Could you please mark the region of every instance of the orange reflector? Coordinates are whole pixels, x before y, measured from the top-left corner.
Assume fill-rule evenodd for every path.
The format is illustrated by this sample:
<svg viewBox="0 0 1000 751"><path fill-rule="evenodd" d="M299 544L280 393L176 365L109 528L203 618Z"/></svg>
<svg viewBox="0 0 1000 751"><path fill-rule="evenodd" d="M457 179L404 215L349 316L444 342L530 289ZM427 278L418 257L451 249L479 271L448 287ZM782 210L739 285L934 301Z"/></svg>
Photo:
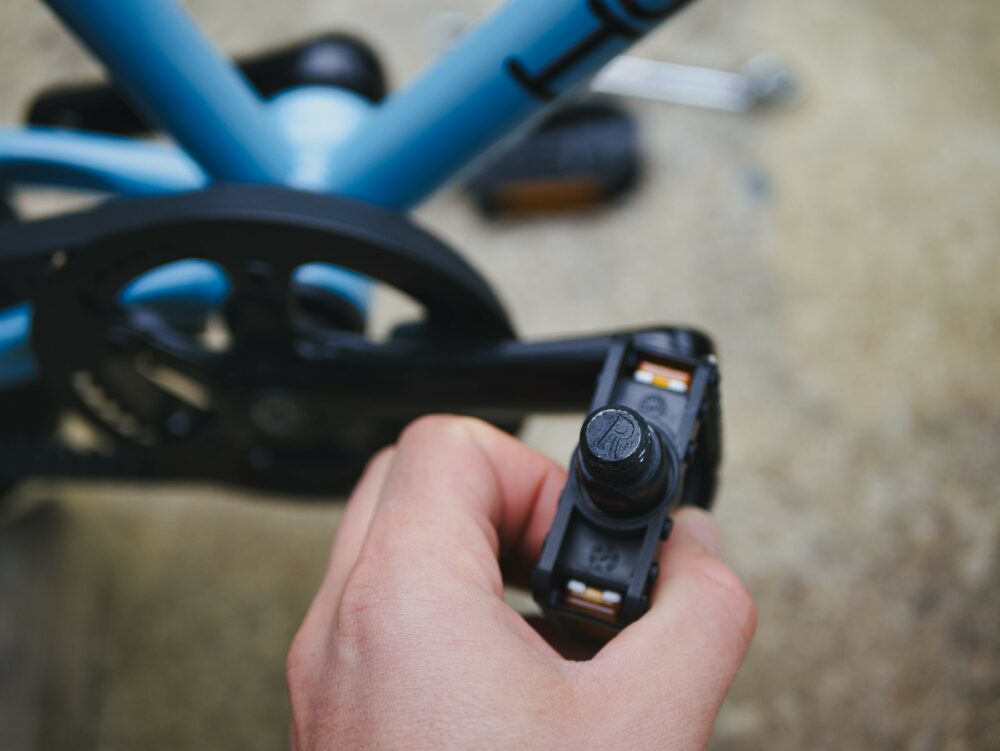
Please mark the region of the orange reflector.
<svg viewBox="0 0 1000 751"><path fill-rule="evenodd" d="M497 201L506 212L526 214L558 210L565 210L585 206L596 205L602 197L601 184L584 179L561 179L555 178L516 182L501 187L497 192Z"/></svg>
<svg viewBox="0 0 1000 751"><path fill-rule="evenodd" d="M690 388L692 377L691 372L649 361L643 361L639 365L633 377L636 381L662 389L680 393L687 393Z"/></svg>
<svg viewBox="0 0 1000 751"><path fill-rule="evenodd" d="M570 580L567 584L564 594L564 602L567 607L586 615L613 623L618 622L621 606L621 596L616 592L608 590L603 591L576 580Z"/></svg>

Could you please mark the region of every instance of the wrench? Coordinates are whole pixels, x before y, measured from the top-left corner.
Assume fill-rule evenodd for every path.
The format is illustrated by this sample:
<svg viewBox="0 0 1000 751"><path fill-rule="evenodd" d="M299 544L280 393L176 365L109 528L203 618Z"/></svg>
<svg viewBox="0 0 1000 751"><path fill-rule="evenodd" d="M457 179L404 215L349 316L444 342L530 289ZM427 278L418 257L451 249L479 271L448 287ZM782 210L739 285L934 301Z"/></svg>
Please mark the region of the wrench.
<svg viewBox="0 0 1000 751"><path fill-rule="evenodd" d="M796 98L798 85L791 73L773 56L765 53L752 58L743 65L739 72L733 72L625 56L618 57L607 65L590 83L592 92L647 99L655 101L740 113L789 104Z"/></svg>

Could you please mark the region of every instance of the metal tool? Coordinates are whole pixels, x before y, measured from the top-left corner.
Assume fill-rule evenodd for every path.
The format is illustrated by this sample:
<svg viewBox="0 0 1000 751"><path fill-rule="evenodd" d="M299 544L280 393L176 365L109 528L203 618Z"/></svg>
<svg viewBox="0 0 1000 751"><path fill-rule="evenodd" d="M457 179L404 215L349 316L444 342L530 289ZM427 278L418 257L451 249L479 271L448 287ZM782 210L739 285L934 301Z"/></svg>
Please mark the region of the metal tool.
<svg viewBox="0 0 1000 751"><path fill-rule="evenodd" d="M739 113L792 104L798 98L799 86L794 76L776 56L766 52L755 55L745 62L738 71L729 71L621 55L610 62L591 80L589 90L596 93L639 98L668 103ZM455 44L471 26L472 18L459 10L433 14L427 29L433 50L443 51Z"/></svg>
<svg viewBox="0 0 1000 751"><path fill-rule="evenodd" d="M736 72L623 56L612 61L592 80L590 87L592 92L631 97L738 113L742 113L791 103L796 98L799 87L794 77L774 56L765 53L751 58Z"/></svg>

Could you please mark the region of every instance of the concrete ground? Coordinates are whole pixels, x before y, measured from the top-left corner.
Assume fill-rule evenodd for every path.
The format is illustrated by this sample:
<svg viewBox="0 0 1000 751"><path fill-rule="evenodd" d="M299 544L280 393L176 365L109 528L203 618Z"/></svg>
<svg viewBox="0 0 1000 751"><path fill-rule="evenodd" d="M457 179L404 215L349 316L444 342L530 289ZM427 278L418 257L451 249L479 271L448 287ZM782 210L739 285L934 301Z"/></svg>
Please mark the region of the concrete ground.
<svg viewBox="0 0 1000 751"><path fill-rule="evenodd" d="M745 577L760 606L760 627L750 657L723 711L712 746L716 749L986 749L1000 746L1000 459L1000 252L1000 5L974 0L704 0L640 47L642 55L730 68L763 49L779 54L805 82L805 99L793 111L746 117L636 103L649 160L644 186L627 204L589 217L487 225L454 193L444 193L418 212L424 221L464 251L494 281L526 336L584 332L663 321L695 322L716 336L724 370L727 457L717 511L731 564ZM0 746L6 749L272 749L284 746L287 713L281 672L284 650L318 580L338 508L247 499L213 488L155 489L35 484L12 498L14 520L0 534ZM405 81L433 52L425 21L431 12L458 9L475 14L490 3L299 0L197 0L187 5L225 49L240 53L323 29L352 29L377 42L395 82ZM44 84L89 74L95 70L37 3L9 0L0 7L0 122L14 122L31 93ZM532 423L525 438L561 460L571 451L577 419Z"/></svg>

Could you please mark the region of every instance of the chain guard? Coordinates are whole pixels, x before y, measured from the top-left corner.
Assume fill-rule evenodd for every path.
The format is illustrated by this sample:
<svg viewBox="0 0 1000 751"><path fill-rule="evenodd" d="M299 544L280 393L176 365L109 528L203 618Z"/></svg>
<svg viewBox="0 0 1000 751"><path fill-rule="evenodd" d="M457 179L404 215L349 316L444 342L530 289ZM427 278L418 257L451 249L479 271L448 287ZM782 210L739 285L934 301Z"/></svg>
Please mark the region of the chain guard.
<svg viewBox="0 0 1000 751"><path fill-rule="evenodd" d="M314 361L361 337L343 317L317 315L317 301L296 290L292 273L304 264L325 263L352 270L403 292L424 307L425 319L407 327L410 349L443 351L512 338L513 331L502 306L485 281L453 251L398 214L345 199L271 187L226 185L191 194L142 200L116 200L85 214L19 225L20 235L0 234L0 249L20 267L34 304L33 345L45 384L61 406L74 409L113 436L125 453L141 455L177 474L225 478L255 485L327 487L340 475L352 478L373 450L393 440L401 425L417 414L402 413L377 419L358 414L347 416L308 396L327 386ZM169 263L193 258L215 264L228 278L229 293L221 313L227 324L229 343L221 352L204 345L205 331L177 325L153 308L120 304L119 293L129 282Z"/></svg>

